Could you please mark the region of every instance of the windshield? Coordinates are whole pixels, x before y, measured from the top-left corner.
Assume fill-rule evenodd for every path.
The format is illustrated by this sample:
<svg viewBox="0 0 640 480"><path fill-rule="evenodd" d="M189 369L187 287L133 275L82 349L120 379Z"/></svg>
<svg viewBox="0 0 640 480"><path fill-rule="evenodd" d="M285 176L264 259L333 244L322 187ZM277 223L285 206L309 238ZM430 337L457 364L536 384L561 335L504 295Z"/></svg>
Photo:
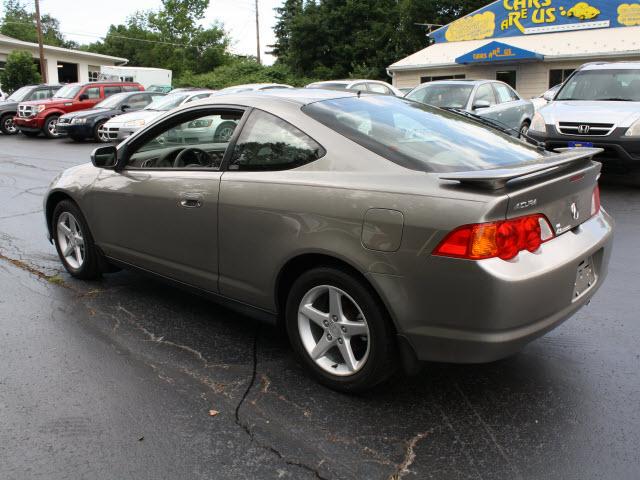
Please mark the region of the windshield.
<svg viewBox="0 0 640 480"><path fill-rule="evenodd" d="M111 96L99 103L92 108L99 109L113 109L118 107L121 102L130 96L130 93L118 93L120 94L115 94Z"/></svg>
<svg viewBox="0 0 640 480"><path fill-rule="evenodd" d="M624 101L640 101L640 69L611 69L609 70L586 70L577 72L567 80L557 96L556 100Z"/></svg>
<svg viewBox="0 0 640 480"><path fill-rule="evenodd" d="M540 161L544 157L533 146L459 115L415 102L395 97L363 96L316 102L302 108L305 113L332 129L375 153L403 166L415 170L440 172L463 171L519 166Z"/></svg>
<svg viewBox="0 0 640 480"><path fill-rule="evenodd" d="M443 84L432 84L415 90L406 95L406 98L423 103L439 107L460 108L465 108L469 98L473 89L473 85Z"/></svg>
<svg viewBox="0 0 640 480"><path fill-rule="evenodd" d="M348 85L347 83L331 82L324 82L326 83L312 84L307 86L306 88L321 89L343 90L347 90Z"/></svg>
<svg viewBox="0 0 640 480"><path fill-rule="evenodd" d="M154 101L145 108L145 110L167 111L172 109L180 105L191 93L176 93L174 94L170 94Z"/></svg>
<svg viewBox="0 0 640 480"><path fill-rule="evenodd" d="M9 101L19 102L23 100L28 96L32 89L32 87L24 86L26 87L22 87L11 94L7 99Z"/></svg>
<svg viewBox="0 0 640 480"><path fill-rule="evenodd" d="M55 94L53 98L65 98L69 99L74 98L81 89L81 85L72 84L64 86Z"/></svg>

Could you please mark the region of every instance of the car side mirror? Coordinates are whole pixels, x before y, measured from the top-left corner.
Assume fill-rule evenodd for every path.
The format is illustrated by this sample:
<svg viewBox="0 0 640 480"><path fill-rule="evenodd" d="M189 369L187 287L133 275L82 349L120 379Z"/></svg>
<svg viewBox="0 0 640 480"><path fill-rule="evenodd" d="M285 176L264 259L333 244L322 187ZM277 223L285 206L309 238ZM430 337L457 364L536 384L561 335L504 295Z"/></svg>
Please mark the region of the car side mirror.
<svg viewBox="0 0 640 480"><path fill-rule="evenodd" d="M543 95L543 99L548 102L550 102L554 100L555 94L552 92L545 92Z"/></svg>
<svg viewBox="0 0 640 480"><path fill-rule="evenodd" d="M91 154L91 158L92 164L96 167L106 169L115 169L117 162L118 157L117 152L117 146L109 145L96 148Z"/></svg>
<svg viewBox="0 0 640 480"><path fill-rule="evenodd" d="M489 101L485 100L479 100L475 101L472 107L473 110L476 110L485 108L489 108L491 105Z"/></svg>
<svg viewBox="0 0 640 480"><path fill-rule="evenodd" d="M127 104L125 104L120 107L122 112L125 112L131 108L131 106Z"/></svg>
<svg viewBox="0 0 640 480"><path fill-rule="evenodd" d="M79 101L84 101L89 99L88 95L86 94L81 94L79 97Z"/></svg>

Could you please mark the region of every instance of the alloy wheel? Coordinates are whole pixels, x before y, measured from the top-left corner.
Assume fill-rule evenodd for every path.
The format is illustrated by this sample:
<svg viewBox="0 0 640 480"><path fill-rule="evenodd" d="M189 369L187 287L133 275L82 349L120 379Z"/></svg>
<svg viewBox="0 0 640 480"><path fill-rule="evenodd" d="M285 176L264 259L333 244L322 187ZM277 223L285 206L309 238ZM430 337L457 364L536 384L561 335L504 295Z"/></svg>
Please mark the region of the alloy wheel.
<svg viewBox="0 0 640 480"><path fill-rule="evenodd" d="M106 129L102 126L101 125L98 129L98 138L100 142L106 143L110 142L109 134L108 133Z"/></svg>
<svg viewBox="0 0 640 480"><path fill-rule="evenodd" d="M336 287L328 285L321 285L313 288L304 295L298 307L298 331L305 349L313 361L323 370L333 375L342 376L352 375L361 370L366 363L370 350L370 333L366 319L361 309L352 297L342 290Z"/></svg>
<svg viewBox="0 0 640 480"><path fill-rule="evenodd" d="M17 128L14 123L12 118L9 115L4 121L4 130L9 134L13 134L17 133Z"/></svg>
<svg viewBox="0 0 640 480"><path fill-rule="evenodd" d="M85 259L85 247L83 235L78 221L70 212L65 211L58 216L57 227L57 239L61 254L68 265L77 270L81 268Z"/></svg>
<svg viewBox="0 0 640 480"><path fill-rule="evenodd" d="M56 127L58 122L57 118L50 120L47 126L48 131L51 136L58 136L59 134L57 131Z"/></svg>
<svg viewBox="0 0 640 480"><path fill-rule="evenodd" d="M218 135L218 140L223 143L228 142L231 138L234 132L234 128L228 127L224 127L226 128L221 129Z"/></svg>

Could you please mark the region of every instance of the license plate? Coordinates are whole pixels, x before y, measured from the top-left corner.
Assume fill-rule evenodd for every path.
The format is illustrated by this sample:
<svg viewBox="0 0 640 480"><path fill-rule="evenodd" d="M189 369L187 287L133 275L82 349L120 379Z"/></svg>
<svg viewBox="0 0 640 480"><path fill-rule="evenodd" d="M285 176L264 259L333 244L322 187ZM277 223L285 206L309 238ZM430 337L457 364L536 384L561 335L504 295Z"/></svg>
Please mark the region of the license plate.
<svg viewBox="0 0 640 480"><path fill-rule="evenodd" d="M577 270L576 279L574 286L574 298L578 298L593 287L596 282L596 276L594 271L592 258L590 257L580 263Z"/></svg>
<svg viewBox="0 0 640 480"><path fill-rule="evenodd" d="M590 142L570 141L569 141L568 144L568 148L587 148L585 147L592 148L594 143Z"/></svg>

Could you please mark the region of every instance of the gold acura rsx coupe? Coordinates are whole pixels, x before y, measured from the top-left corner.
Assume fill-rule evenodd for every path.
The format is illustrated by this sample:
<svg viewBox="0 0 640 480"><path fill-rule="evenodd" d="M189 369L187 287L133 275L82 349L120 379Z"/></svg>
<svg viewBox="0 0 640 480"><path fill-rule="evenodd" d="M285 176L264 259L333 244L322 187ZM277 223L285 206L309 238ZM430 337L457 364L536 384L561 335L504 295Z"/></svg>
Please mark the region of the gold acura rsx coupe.
<svg viewBox="0 0 640 480"><path fill-rule="evenodd" d="M613 221L600 206L597 182L601 165L592 159L599 149L578 149L552 152L512 137L465 116L399 98L348 92L289 89L212 97L170 111L117 146L99 147L92 155L92 163L65 170L53 182L45 198L46 226L65 268L76 278L91 279L116 267L135 268L210 294L226 303L283 325L301 361L321 383L342 391L362 391L387 379L397 368L414 369L421 361L488 362L517 353L524 345L561 323L589 301L605 278L611 250ZM227 142L215 136L215 126L228 121L236 126Z"/></svg>

